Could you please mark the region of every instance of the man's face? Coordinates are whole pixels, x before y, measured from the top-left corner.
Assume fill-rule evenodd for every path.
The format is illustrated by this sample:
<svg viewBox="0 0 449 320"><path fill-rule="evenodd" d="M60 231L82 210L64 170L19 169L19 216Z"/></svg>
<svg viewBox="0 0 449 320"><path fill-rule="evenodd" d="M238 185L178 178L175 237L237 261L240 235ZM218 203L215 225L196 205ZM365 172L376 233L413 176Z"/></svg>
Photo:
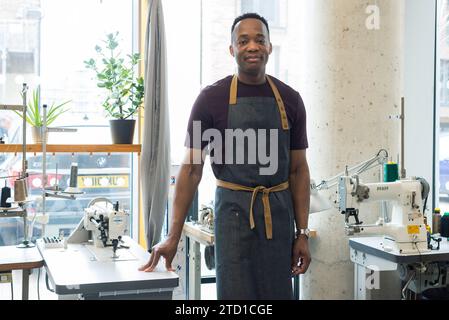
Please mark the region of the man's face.
<svg viewBox="0 0 449 320"><path fill-rule="evenodd" d="M235 58L241 72L242 71L251 74L257 74L262 70L264 70L272 50L272 46L269 40L268 30L267 29L263 22L257 19L250 18L240 21L235 27L232 37L232 44L230 47L230 53Z"/></svg>

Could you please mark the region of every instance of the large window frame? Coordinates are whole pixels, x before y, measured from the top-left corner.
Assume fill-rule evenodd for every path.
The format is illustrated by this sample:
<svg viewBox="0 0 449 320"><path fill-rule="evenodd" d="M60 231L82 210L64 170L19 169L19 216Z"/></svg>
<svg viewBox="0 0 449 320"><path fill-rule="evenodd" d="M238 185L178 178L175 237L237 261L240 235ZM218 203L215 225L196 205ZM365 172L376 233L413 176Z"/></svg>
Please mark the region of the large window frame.
<svg viewBox="0 0 449 320"><path fill-rule="evenodd" d="M105 144L99 145L79 145L69 144L47 145L47 156L52 156L61 153L84 154L95 154L100 153L106 156L117 153L128 153L130 156L130 165L129 169L130 177L130 195L131 199L130 212L131 216L130 223L130 235L136 240L138 240L139 234L139 221L138 180L139 173L140 145L140 135L137 139L139 144L133 145L109 145ZM132 33L132 44L133 52L139 52L141 48L139 42L141 35L140 15L141 11L141 0L133 0L129 3L132 7L132 26L130 26ZM40 64L41 54L39 45L33 59L38 60L33 62L33 70L25 70L40 75ZM13 153L20 153L23 145L9 145L0 145L0 152ZM41 153L41 145L37 145L29 143L31 140L27 133L27 150L35 155ZM0 61L2 72L6 71L5 56L7 54L0 49ZM139 122L137 132L140 132ZM140 69L135 72L143 73ZM25 58L19 55L18 58ZM10 103L9 100L3 103ZM20 66L20 63L15 66Z"/></svg>

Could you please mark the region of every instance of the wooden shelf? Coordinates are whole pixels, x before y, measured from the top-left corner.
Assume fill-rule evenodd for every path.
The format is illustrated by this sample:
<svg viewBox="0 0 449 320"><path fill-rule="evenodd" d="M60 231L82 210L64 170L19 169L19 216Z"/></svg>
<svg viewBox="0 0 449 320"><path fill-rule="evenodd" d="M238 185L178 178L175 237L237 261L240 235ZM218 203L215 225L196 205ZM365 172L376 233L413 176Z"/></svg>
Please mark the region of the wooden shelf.
<svg viewBox="0 0 449 320"><path fill-rule="evenodd" d="M186 222L184 225L183 230L186 235L187 236L194 239L196 241L207 246L214 245L214 234L208 232L202 229L199 225L192 222Z"/></svg>
<svg viewBox="0 0 449 320"><path fill-rule="evenodd" d="M141 150L141 144L119 144L81 145L69 144L65 145L57 144L47 144L46 149L47 153L124 153L135 152L140 154ZM0 144L0 153L18 153L22 152L23 144ZM27 144L27 152L34 153L42 152L42 144Z"/></svg>

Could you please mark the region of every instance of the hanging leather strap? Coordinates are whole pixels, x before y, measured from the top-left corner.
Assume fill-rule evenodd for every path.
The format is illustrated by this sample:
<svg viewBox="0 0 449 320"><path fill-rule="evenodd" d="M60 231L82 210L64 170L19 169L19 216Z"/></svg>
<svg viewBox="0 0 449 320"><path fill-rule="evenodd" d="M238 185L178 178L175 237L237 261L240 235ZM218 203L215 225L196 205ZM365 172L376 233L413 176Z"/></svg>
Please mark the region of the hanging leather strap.
<svg viewBox="0 0 449 320"><path fill-rule="evenodd" d="M217 186L221 187L235 191L241 191L252 192L252 197L250 205L250 225L251 229L255 228L254 216L253 211L254 202L258 193L261 192L264 211L265 228L266 234L267 239L272 239L272 220L270 204L269 199L269 194L272 192L276 192L285 190L289 188L289 182L287 181L283 183L273 187L269 188L262 186L258 186L254 188L228 182L220 180L217 180Z"/></svg>

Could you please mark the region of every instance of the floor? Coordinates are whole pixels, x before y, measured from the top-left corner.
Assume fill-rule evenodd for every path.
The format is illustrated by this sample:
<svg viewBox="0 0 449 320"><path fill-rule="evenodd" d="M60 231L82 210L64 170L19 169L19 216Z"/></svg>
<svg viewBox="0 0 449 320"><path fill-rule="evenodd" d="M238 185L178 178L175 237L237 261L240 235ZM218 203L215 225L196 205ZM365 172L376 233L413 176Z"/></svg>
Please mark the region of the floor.
<svg viewBox="0 0 449 320"><path fill-rule="evenodd" d="M29 300L57 300L58 296L47 289L45 281L45 270L43 267L40 271L40 276L38 269L32 270L29 281ZM22 300L22 271L13 271L13 280L14 300ZM203 284L201 290L201 295L203 300L216 300L215 284ZM11 300L11 283L0 283L0 300ZM185 299L182 293L175 289L173 297L174 300L183 300ZM38 277L39 279L39 287L38 284Z"/></svg>

